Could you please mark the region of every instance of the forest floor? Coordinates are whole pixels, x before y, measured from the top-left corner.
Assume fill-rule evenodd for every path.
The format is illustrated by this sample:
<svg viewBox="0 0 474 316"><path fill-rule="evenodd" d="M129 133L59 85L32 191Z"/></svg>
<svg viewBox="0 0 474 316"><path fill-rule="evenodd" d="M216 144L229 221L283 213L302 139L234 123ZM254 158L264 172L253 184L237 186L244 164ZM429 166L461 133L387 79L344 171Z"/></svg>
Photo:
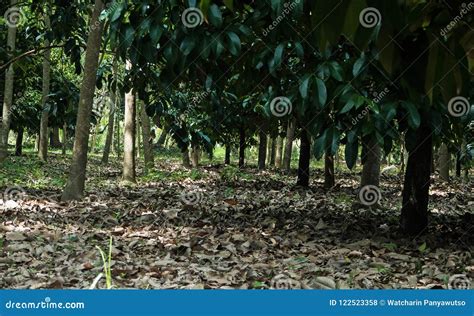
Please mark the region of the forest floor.
<svg viewBox="0 0 474 316"><path fill-rule="evenodd" d="M395 174L381 176L382 200L379 207L365 207L357 201L358 173L341 171L336 174L336 186L327 193L322 187L322 170L313 170L310 190L294 187L295 175L285 176L274 170L260 172L250 167L239 172L236 168L206 165L198 170L185 170L176 158L156 157L156 170L146 174L140 169L137 185L128 185L120 182L121 170L119 161L111 162L108 167L101 165L98 157L92 157L89 162L86 198L82 202L58 203L67 176L69 159L53 154L47 164L39 163L32 153L23 158L12 157L0 167L0 192L4 192L0 205L0 288L74 288L105 287L105 279L93 282L104 269L99 247L108 255L110 238L112 237L111 260L112 283L114 288L243 288L447 288L451 277L458 275L474 279L474 216L473 184L455 180L444 184L435 175L431 189L430 208L432 212L429 229L425 234L412 238L399 233L398 225L401 203L401 178ZM469 282L461 277L457 282Z"/></svg>

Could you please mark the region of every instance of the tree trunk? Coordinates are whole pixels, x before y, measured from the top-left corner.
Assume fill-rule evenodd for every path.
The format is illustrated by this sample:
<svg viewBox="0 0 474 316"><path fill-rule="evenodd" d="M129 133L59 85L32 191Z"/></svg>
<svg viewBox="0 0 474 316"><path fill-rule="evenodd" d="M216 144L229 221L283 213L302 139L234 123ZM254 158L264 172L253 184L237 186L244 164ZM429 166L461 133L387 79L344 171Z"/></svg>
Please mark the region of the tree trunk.
<svg viewBox="0 0 474 316"><path fill-rule="evenodd" d="M102 0L95 0L95 5L90 24L97 27L90 28L84 65L84 74L80 94L73 153L73 159L67 184L62 195L62 201L77 199L81 199L84 193L87 161L88 144L90 128L90 120L96 83L96 79L100 52L103 23L99 21L99 17L103 9L104 5Z"/></svg>
<svg viewBox="0 0 474 316"><path fill-rule="evenodd" d="M462 152L462 148L460 149L459 149L456 155L456 177L461 177L462 162L462 158L461 156Z"/></svg>
<svg viewBox="0 0 474 316"><path fill-rule="evenodd" d="M125 95L125 106L124 129L124 149L123 172L123 180L129 182L136 183L135 164L135 146L136 119L135 96L133 89ZM131 63L127 60L127 70L131 70Z"/></svg>
<svg viewBox="0 0 474 316"><path fill-rule="evenodd" d="M62 146L59 136L59 128L57 127L55 127L51 129L50 138L50 146L55 149L63 147Z"/></svg>
<svg viewBox="0 0 474 316"><path fill-rule="evenodd" d="M294 136L296 127L296 121L297 120L293 119L288 123L287 134L286 138L287 140L284 155L283 164L283 168L284 172L289 173L291 168L291 160L293 145Z"/></svg>
<svg viewBox="0 0 474 316"><path fill-rule="evenodd" d="M307 132L305 129L302 129L301 136L301 142L299 160L297 185L305 187L309 187L310 173L310 164L311 146L311 142Z"/></svg>
<svg viewBox="0 0 474 316"><path fill-rule="evenodd" d="M15 155L18 156L22 156L23 137L24 133L24 128L22 127L20 127L17 134L15 150Z"/></svg>
<svg viewBox="0 0 474 316"><path fill-rule="evenodd" d="M145 168L152 168L154 164L154 158L152 146L151 129L150 119L147 114L145 104L142 103L141 108L141 121L143 144L144 156Z"/></svg>
<svg viewBox="0 0 474 316"><path fill-rule="evenodd" d="M199 166L200 154L200 150L198 146L193 145L192 148L191 155L191 159L192 167L194 168L198 168Z"/></svg>
<svg viewBox="0 0 474 316"><path fill-rule="evenodd" d="M380 169L381 153L381 149L375 137L371 137L367 139L364 139L364 147L362 160L363 166L361 180L361 188L365 186L370 185L379 186L380 178Z"/></svg>
<svg viewBox="0 0 474 316"><path fill-rule="evenodd" d="M187 147L182 153L182 162L184 167L188 169L192 167L191 166L189 154L189 150Z"/></svg>
<svg viewBox="0 0 474 316"><path fill-rule="evenodd" d="M282 157L284 144L284 140L283 137L278 136L277 139L275 163L275 167L280 168L281 168L282 164Z"/></svg>
<svg viewBox="0 0 474 316"><path fill-rule="evenodd" d="M165 125L163 128L159 138L157 142L157 146L160 148L164 147L165 142L169 132L169 127Z"/></svg>
<svg viewBox="0 0 474 316"><path fill-rule="evenodd" d="M239 168L243 168L245 165L245 158L246 140L245 130L242 126L240 129L239 154Z"/></svg>
<svg viewBox="0 0 474 316"><path fill-rule="evenodd" d="M113 90L110 95L108 124L106 140L102 159L102 163L107 164L109 160L110 153L113 140L114 129L115 117L115 113L117 106L117 75L118 71L117 58L114 58L113 65L113 75L115 82Z"/></svg>
<svg viewBox="0 0 474 316"><path fill-rule="evenodd" d="M39 144L40 138L39 134L36 134L35 141L35 150L36 152L39 151Z"/></svg>
<svg viewBox="0 0 474 316"><path fill-rule="evenodd" d="M225 144L225 162L223 162L227 165L230 165L231 163L231 146L227 144L226 146Z"/></svg>
<svg viewBox="0 0 474 316"><path fill-rule="evenodd" d="M67 124L65 121L63 124L63 139L62 154L65 155L66 155L67 145L68 136L67 133Z"/></svg>
<svg viewBox="0 0 474 316"><path fill-rule="evenodd" d="M447 145L443 143L440 147L439 150L439 158L438 162L439 172L440 178L445 181L449 181L449 179L450 157Z"/></svg>
<svg viewBox="0 0 474 316"><path fill-rule="evenodd" d="M51 66L51 49L44 50L42 70L43 71L42 92L42 111L40 125L40 136L38 156L40 160L45 162L47 161L48 147L48 134L49 108L47 105L50 88L50 80L51 76L50 72ZM45 12L44 16L45 22L45 26L46 30L50 30L50 19L49 15L50 7L48 2L46 2ZM46 37L44 44L46 47L50 45L49 41Z"/></svg>
<svg viewBox="0 0 474 316"><path fill-rule="evenodd" d="M428 209L432 151L432 142L431 129L422 119L422 124L419 128L416 134L417 138L415 147L409 154L402 194L403 200L400 223L401 229L408 234L415 235L420 233L428 226Z"/></svg>
<svg viewBox="0 0 474 316"><path fill-rule="evenodd" d="M116 120L115 127L116 131L115 144L115 151L118 158L120 159L121 149L120 141L121 137L120 129L120 119L119 115L116 115ZM117 107L116 110L118 109Z"/></svg>
<svg viewBox="0 0 474 316"><path fill-rule="evenodd" d="M330 152L330 150L327 150L325 156L325 175L324 188L329 189L333 187L334 187L335 183L334 166L334 157Z"/></svg>
<svg viewBox="0 0 474 316"><path fill-rule="evenodd" d="M269 164L270 166L274 166L275 165L276 155L276 139L277 138L273 137L270 142L271 143L270 148L270 155Z"/></svg>
<svg viewBox="0 0 474 316"><path fill-rule="evenodd" d="M6 69L5 80L5 86L3 98L3 104L2 117L0 121L2 125L0 129L0 162L4 160L8 155L8 138L10 129L11 113L13 100L14 82L14 65L13 63ZM15 53L17 28L15 25L8 25L7 45L6 46L9 58L13 57ZM19 0L10 0L11 7L15 7Z"/></svg>
<svg viewBox="0 0 474 316"><path fill-rule="evenodd" d="M258 168L259 170L263 170L265 169L267 150L267 136L264 129L262 127L259 132L259 143L258 162Z"/></svg>

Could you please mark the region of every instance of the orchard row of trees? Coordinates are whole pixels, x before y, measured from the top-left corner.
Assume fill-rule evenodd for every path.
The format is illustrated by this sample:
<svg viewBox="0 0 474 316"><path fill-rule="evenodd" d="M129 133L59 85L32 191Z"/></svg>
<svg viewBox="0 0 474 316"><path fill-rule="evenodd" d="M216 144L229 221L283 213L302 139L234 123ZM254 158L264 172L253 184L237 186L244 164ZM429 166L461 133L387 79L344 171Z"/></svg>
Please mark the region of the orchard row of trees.
<svg viewBox="0 0 474 316"><path fill-rule="evenodd" d="M183 153L183 162L189 166L189 155L196 166L201 152L211 153L217 144L224 146L226 163L230 163L230 151L238 148L240 168L245 164L245 149L258 143L258 168L263 169L267 160L289 171L293 141L299 139L300 147L297 185L308 186L310 182L310 158L325 159L325 187L334 186L334 157L342 146L347 166L352 170L360 157L363 167L360 187L379 186L380 161L391 154L402 164L407 150L401 226L406 233L417 234L424 230L428 222L428 199L434 149L439 149L442 175L445 179L449 156L454 154L459 174L463 167L468 171L472 154L473 132L471 100L474 94L472 72L474 59L471 3L437 1L305 0L266 0L260 1L206 0L66 1L62 0L26 1L11 0L0 7L5 13L0 36L5 45L0 52L3 88L0 94L3 105L0 151L0 160L7 158L9 131L17 133L17 152L21 150L24 131L38 136L38 156L45 162L48 158L48 138L58 145L58 130L63 129L64 146L71 135L74 141L70 173L62 200L82 199L84 192L89 147L94 145L103 115L108 120L103 162L108 161L114 138L117 150L123 140L123 180L135 182L137 135L141 133L146 167L153 168L154 143L162 144L169 134ZM155 140L155 127L163 130L159 140ZM119 131L123 120L123 137Z"/></svg>

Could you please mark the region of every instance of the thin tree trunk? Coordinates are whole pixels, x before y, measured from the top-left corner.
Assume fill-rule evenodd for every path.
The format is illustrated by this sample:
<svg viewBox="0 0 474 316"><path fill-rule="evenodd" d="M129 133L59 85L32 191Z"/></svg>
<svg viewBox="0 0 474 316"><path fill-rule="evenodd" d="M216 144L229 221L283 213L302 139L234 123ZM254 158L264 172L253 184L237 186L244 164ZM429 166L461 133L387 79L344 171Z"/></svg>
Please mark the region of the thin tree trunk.
<svg viewBox="0 0 474 316"><path fill-rule="evenodd" d="M276 155L276 139L277 138L273 137L270 142L270 155L269 164L270 166L274 166L275 165Z"/></svg>
<svg viewBox="0 0 474 316"><path fill-rule="evenodd" d="M116 122L115 127L116 131L115 146L115 151L118 158L120 158L121 150L120 142L121 136L120 129L120 120L119 115L116 115ZM117 108L116 109L117 111Z"/></svg>
<svg viewBox="0 0 474 316"><path fill-rule="evenodd" d="M362 160L363 166L361 180L361 187L369 185L373 185L378 187L380 182L380 171L381 153L381 149L375 137L372 137L368 139L364 139L364 145L363 156Z"/></svg>
<svg viewBox="0 0 474 316"><path fill-rule="evenodd" d="M284 141L283 137L279 136L277 138L276 152L275 163L275 167L280 168L281 168L282 164L282 158L284 145Z"/></svg>
<svg viewBox="0 0 474 316"><path fill-rule="evenodd" d="M40 138L39 134L36 134L35 141L35 150L36 152L39 151L39 144Z"/></svg>
<svg viewBox="0 0 474 316"><path fill-rule="evenodd" d="M199 147L195 145L192 146L191 156L191 160L192 166L193 168L197 168L199 167L200 153Z"/></svg>
<svg viewBox="0 0 474 316"><path fill-rule="evenodd" d="M226 144L225 147L225 162L223 162L227 165L230 165L231 163L231 146L228 144Z"/></svg>
<svg viewBox="0 0 474 316"><path fill-rule="evenodd" d="M303 129L301 133L301 142L299 160L297 185L305 187L309 187L310 173L310 164L311 146L311 142L309 137L307 131Z"/></svg>
<svg viewBox="0 0 474 316"><path fill-rule="evenodd" d="M146 109L145 104L142 103L141 108L141 124L143 137L143 146L144 156L145 168L149 168L153 167L154 163L154 159L152 145L151 131L151 127L150 120L147 113L146 114Z"/></svg>
<svg viewBox="0 0 474 316"><path fill-rule="evenodd" d="M461 150L463 149L459 149L456 155L456 177L461 177L462 161L461 154Z"/></svg>
<svg viewBox="0 0 474 316"><path fill-rule="evenodd" d="M400 226L403 231L409 234L414 235L421 233L428 226L428 208L431 167L432 151L432 132L430 127L422 120L422 124L417 131L417 138L415 147L409 154L402 193L403 201L401 213Z"/></svg>
<svg viewBox="0 0 474 316"><path fill-rule="evenodd" d="M114 129L115 117L115 113L117 106L117 75L118 71L117 58L114 58L113 67L113 75L115 82L113 90L110 95L108 124L106 140L102 159L102 163L107 164L109 159L111 148L113 141Z"/></svg>
<svg viewBox="0 0 474 316"><path fill-rule="evenodd" d="M259 143L258 162L258 169L260 170L264 170L265 168L266 159L267 151L267 136L265 131L262 127L259 132Z"/></svg>
<svg viewBox="0 0 474 316"><path fill-rule="evenodd" d="M17 134L15 150L15 155L18 156L22 156L23 137L24 133L24 128L22 127L20 127Z"/></svg>
<svg viewBox="0 0 474 316"><path fill-rule="evenodd" d="M162 133L161 133L159 138L157 142L157 145L159 148L164 147L165 142L169 132L170 128L169 126L165 125L164 127L163 125Z"/></svg>
<svg viewBox="0 0 474 316"><path fill-rule="evenodd" d="M13 63L6 69L5 80L5 86L3 98L3 105L2 116L1 121L2 125L0 129L0 162L4 160L8 155L8 138L10 129L11 113L13 100L14 82L14 65ZM16 44L16 39L17 29L15 25L8 25L7 44L7 52L9 53L9 57L12 57L15 52ZM19 0L10 0L11 7L15 7Z"/></svg>
<svg viewBox="0 0 474 316"><path fill-rule="evenodd" d="M87 160L88 144L90 128L90 120L96 83L96 78L100 52L103 23L99 21L99 17L103 9L104 5L102 0L95 0L95 5L90 24L97 27L90 28L84 65L84 75L80 93L79 103L72 162L69 176L67 184L62 195L62 201L81 199L83 197L85 184Z"/></svg>
<svg viewBox="0 0 474 316"><path fill-rule="evenodd" d="M182 162L184 167L188 169L192 167L191 166L189 154L189 150L187 147L182 153Z"/></svg>
<svg viewBox="0 0 474 316"><path fill-rule="evenodd" d="M286 138L287 140L284 153L283 166L283 170L287 173L289 173L291 168L291 160L293 145L294 136L296 127L296 121L297 120L293 119L288 123L287 134Z"/></svg>
<svg viewBox="0 0 474 316"><path fill-rule="evenodd" d="M123 172L123 180L129 182L136 183L135 162L135 145L136 119L135 96L134 90L130 90L125 96L125 107L124 130L124 149ZM131 65L129 61L127 61L127 69L131 71Z"/></svg>
<svg viewBox="0 0 474 316"><path fill-rule="evenodd" d="M439 158L438 162L439 172L440 178L445 181L449 181L449 179L450 157L447 145L443 143L440 147L439 152Z"/></svg>
<svg viewBox="0 0 474 316"><path fill-rule="evenodd" d="M51 66L51 51L52 50L48 49L44 51L42 68L43 72L42 91L42 111L40 125L40 134L39 149L38 153L39 159L45 162L47 161L48 147L48 132L49 110L49 106L47 106L48 99L50 88L50 80L51 76L50 72ZM50 8L49 1L47 1L45 11L44 17L45 21L45 27L49 32L50 26ZM46 47L50 45L49 41L46 37L44 44Z"/></svg>
<svg viewBox="0 0 474 316"><path fill-rule="evenodd" d="M245 130L242 126L240 129L239 152L239 168L243 168L245 165L245 158L246 140Z"/></svg>
<svg viewBox="0 0 474 316"><path fill-rule="evenodd" d="M57 127L55 127L51 129L50 138L50 146L55 149L63 147L62 146L59 136L59 128Z"/></svg>
<svg viewBox="0 0 474 316"><path fill-rule="evenodd" d="M67 145L68 136L67 133L67 124L65 121L63 124L63 139L62 154L65 155L66 155Z"/></svg>
<svg viewBox="0 0 474 316"><path fill-rule="evenodd" d="M334 187L335 183L334 166L334 157L330 152L330 150L327 150L325 156L325 175L324 188L329 189L333 187Z"/></svg>

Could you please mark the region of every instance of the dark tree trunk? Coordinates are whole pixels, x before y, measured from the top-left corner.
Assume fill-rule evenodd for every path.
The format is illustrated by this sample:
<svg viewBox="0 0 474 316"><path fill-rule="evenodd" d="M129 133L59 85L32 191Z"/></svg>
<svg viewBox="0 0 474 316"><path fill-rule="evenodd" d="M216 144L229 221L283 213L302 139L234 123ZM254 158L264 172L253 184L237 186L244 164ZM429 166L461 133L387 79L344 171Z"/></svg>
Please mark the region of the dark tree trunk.
<svg viewBox="0 0 474 316"><path fill-rule="evenodd" d="M22 154L23 138L24 132L24 128L20 127L17 133L17 134L15 150L15 155L17 156L21 156Z"/></svg>
<svg viewBox="0 0 474 316"><path fill-rule="evenodd" d="M296 126L296 120L292 119L288 124L285 151L284 153L283 164L282 169L287 173L289 173L291 168L291 160L293 144L294 137Z"/></svg>
<svg viewBox="0 0 474 316"><path fill-rule="evenodd" d="M310 139L306 130L303 129L301 133L301 142L299 160L297 185L305 187L309 187L310 173L310 166L311 144Z"/></svg>
<svg viewBox="0 0 474 316"><path fill-rule="evenodd" d="M459 150L456 156L456 177L461 177L462 162L461 159L461 151Z"/></svg>
<svg viewBox="0 0 474 316"><path fill-rule="evenodd" d="M227 165L230 165L231 161L231 147L230 145L226 145L225 148L225 162L223 162Z"/></svg>
<svg viewBox="0 0 474 316"><path fill-rule="evenodd" d="M259 134L259 144L258 163L258 169L260 170L264 170L265 168L266 163L267 147L267 136L264 130L265 129L260 129Z"/></svg>
<svg viewBox="0 0 474 316"><path fill-rule="evenodd" d="M334 157L328 150L325 155L325 175L324 188L329 189L333 187L334 187L335 183L334 168Z"/></svg>
<svg viewBox="0 0 474 316"><path fill-rule="evenodd" d="M57 127L55 127L51 129L50 140L50 146L53 148L57 149L62 147L62 146L59 135L59 128Z"/></svg>
<svg viewBox="0 0 474 316"><path fill-rule="evenodd" d="M67 145L68 140L67 129L67 124L65 121L63 124L63 136L62 151L62 155L66 155Z"/></svg>
<svg viewBox="0 0 474 316"><path fill-rule="evenodd" d="M432 143L431 128L427 125L422 123L417 132L416 136L417 138L415 147L409 154L406 170L402 195L403 199L403 204L401 212L400 226L403 231L409 234L414 235L421 233L428 226L428 208L431 167L432 151Z"/></svg>
<svg viewBox="0 0 474 316"><path fill-rule="evenodd" d="M240 129L239 154L239 168L243 168L245 164L245 158L246 140L245 130L242 126Z"/></svg>
<svg viewBox="0 0 474 316"><path fill-rule="evenodd" d="M378 187L380 180L380 167L381 153L381 149L375 137L373 137L364 140L364 154L362 159L363 163L363 167L361 181L361 187L368 185L373 185Z"/></svg>

